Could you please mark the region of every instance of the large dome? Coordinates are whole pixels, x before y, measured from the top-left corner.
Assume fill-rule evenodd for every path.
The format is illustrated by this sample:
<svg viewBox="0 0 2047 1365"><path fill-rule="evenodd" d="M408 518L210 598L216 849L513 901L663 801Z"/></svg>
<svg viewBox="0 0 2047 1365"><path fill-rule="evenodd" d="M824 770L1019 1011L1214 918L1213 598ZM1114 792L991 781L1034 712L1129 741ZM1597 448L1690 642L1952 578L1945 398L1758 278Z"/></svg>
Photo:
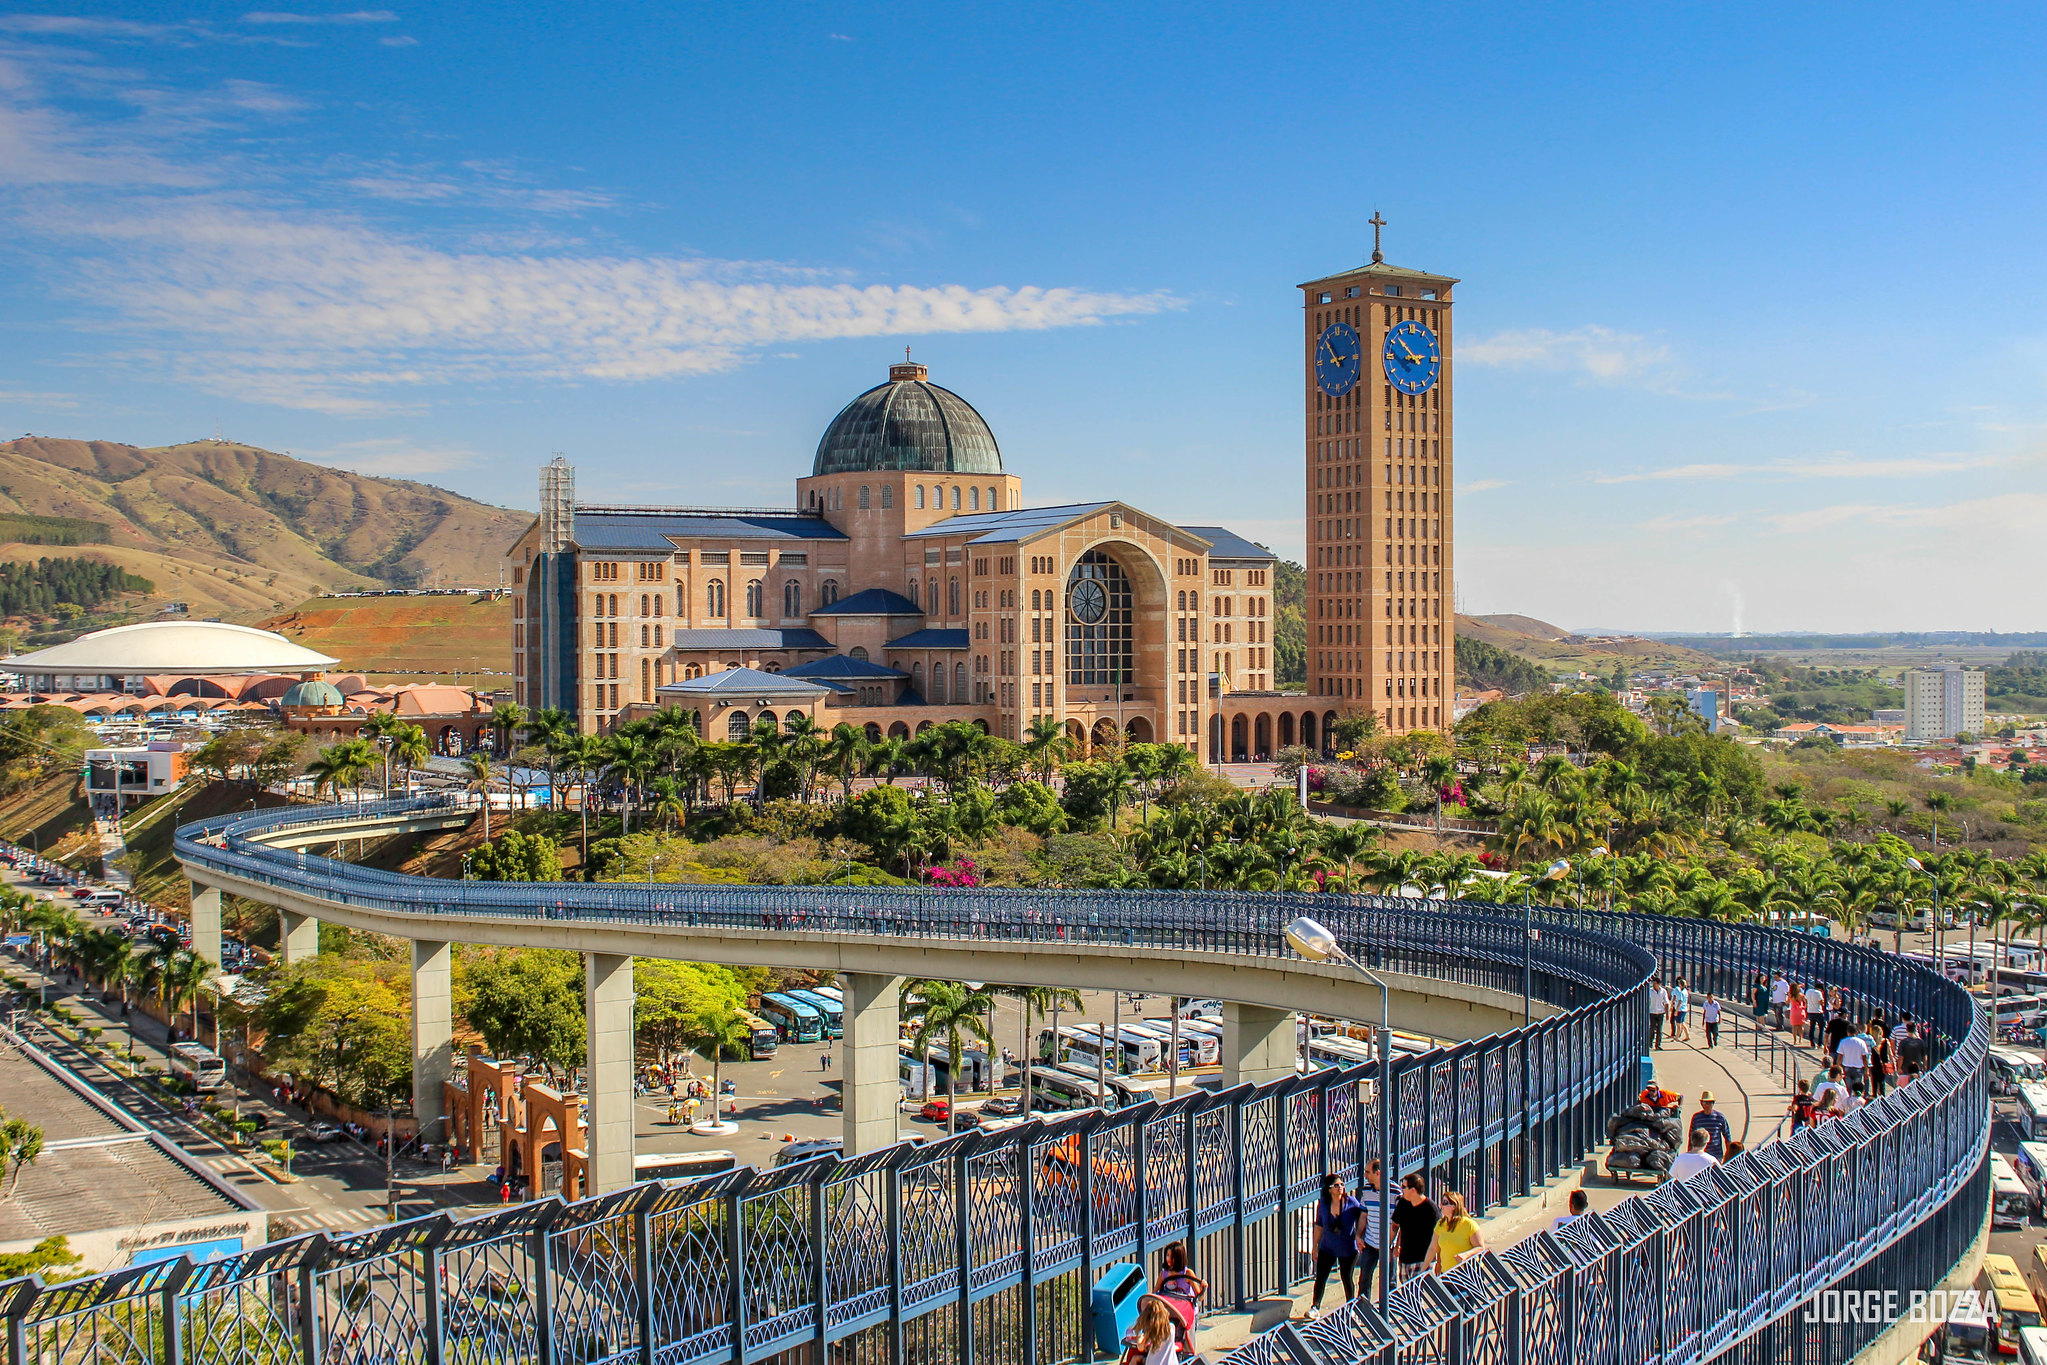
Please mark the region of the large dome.
<svg viewBox="0 0 2047 1365"><path fill-rule="evenodd" d="M889 471L989 475L1002 473L1001 455L989 427L972 406L955 394L928 381L926 367L914 364L891 365L889 381L859 395L835 417L820 440L812 475Z"/></svg>

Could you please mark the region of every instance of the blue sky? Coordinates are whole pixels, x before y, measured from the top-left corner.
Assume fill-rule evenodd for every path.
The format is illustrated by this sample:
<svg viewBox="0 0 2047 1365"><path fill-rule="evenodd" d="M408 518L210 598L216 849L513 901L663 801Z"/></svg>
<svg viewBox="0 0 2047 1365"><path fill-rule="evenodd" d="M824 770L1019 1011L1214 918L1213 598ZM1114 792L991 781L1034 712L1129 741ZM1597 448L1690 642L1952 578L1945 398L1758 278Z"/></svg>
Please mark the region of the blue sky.
<svg viewBox="0 0 2047 1365"><path fill-rule="evenodd" d="M224 431L235 439L530 508L538 465L559 449L576 462L585 499L786 506L828 419L906 346L987 416L1032 503L1111 494L1173 520L1226 523L1297 557L1303 544L1297 282L1361 262L1379 209L1391 261L1458 276L1458 586L1465 611L1530 613L1576 629L2040 629L2038 550L2047 529L2041 12L2015 7L1418 8L1400 19L1360 6L300 6L289 10L157 3L0 11L0 429L160 444Z"/></svg>

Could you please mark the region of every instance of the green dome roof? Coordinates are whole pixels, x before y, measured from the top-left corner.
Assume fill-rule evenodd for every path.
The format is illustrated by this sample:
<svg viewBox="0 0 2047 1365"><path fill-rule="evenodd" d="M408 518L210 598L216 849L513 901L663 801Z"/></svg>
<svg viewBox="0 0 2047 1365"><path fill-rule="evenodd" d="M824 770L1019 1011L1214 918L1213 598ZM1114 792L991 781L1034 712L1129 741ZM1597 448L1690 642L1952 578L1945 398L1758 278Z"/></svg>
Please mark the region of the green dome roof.
<svg viewBox="0 0 2047 1365"><path fill-rule="evenodd" d="M344 698L337 688L329 682L316 680L298 682L281 697L280 704L283 708L340 706L344 704Z"/></svg>
<svg viewBox="0 0 2047 1365"><path fill-rule="evenodd" d="M821 439L814 462L813 475L885 471L995 475L1003 473L1000 452L990 429L975 409L959 396L926 380L927 368L916 363L890 366L890 381L860 394L836 416Z"/></svg>

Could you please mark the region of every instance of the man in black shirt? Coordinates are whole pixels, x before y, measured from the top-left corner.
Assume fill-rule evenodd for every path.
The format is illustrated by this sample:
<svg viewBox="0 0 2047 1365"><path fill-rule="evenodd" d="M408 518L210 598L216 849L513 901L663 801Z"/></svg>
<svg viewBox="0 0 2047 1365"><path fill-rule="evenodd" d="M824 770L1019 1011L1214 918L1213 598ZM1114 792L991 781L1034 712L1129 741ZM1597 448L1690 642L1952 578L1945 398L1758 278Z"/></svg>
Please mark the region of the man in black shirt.
<svg viewBox="0 0 2047 1365"><path fill-rule="evenodd" d="M1424 1177L1419 1174L1405 1176L1399 1200L1392 1211L1399 1242L1399 1282L1403 1283L1423 1270L1439 1217L1438 1208L1427 1198Z"/></svg>
<svg viewBox="0 0 2047 1365"><path fill-rule="evenodd" d="M1918 1075L1925 1069L1929 1059L1930 1049L1928 1042L1921 1032L1916 1030L1907 1034L1898 1044L1900 1072L1907 1078Z"/></svg>

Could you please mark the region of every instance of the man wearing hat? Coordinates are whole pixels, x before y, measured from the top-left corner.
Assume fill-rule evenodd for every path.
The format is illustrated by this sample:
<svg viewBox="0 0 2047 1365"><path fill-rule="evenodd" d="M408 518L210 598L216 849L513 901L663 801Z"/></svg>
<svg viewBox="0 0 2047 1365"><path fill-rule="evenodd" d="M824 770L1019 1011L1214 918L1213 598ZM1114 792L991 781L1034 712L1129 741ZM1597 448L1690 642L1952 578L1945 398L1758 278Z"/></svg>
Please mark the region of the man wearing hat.
<svg viewBox="0 0 2047 1365"><path fill-rule="evenodd" d="M1725 1159L1728 1143L1732 1136L1727 1117L1716 1110L1715 1097L1711 1090L1701 1090L1699 1097L1699 1110L1691 1117L1688 1132L1694 1134L1704 1131L1707 1138L1705 1151L1717 1161Z"/></svg>

